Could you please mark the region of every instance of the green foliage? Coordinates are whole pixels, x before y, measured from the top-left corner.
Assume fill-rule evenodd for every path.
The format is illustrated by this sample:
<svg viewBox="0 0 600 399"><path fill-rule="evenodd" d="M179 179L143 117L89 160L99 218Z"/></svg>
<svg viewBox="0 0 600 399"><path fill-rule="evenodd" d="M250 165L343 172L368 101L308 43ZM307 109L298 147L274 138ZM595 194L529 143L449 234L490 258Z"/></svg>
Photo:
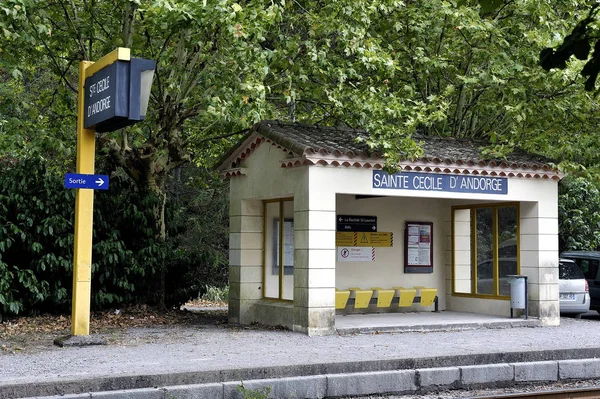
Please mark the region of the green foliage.
<svg viewBox="0 0 600 399"><path fill-rule="evenodd" d="M271 391L271 387L266 387L259 389L249 389L243 386L243 382L235 388L241 394L242 394L244 399L268 399Z"/></svg>
<svg viewBox="0 0 600 399"><path fill-rule="evenodd" d="M579 177L567 177L560 182L559 187L559 199L558 203L559 219L559 247L560 251L572 250L597 250L600 246L600 192L594 184L583 178Z"/></svg>
<svg viewBox="0 0 600 399"><path fill-rule="evenodd" d="M578 59L586 62L581 69L581 75L587 78L584 87L586 91L595 91L597 78L600 71L600 40L598 40L598 8L600 5L598 3L589 5L589 11L586 17L580 20L569 34L565 36L562 42L556 49L548 47L543 49L540 54L540 64L546 71L554 68L565 69L570 58L573 56ZM594 48L590 58L590 52Z"/></svg>
<svg viewBox="0 0 600 399"><path fill-rule="evenodd" d="M267 45L274 50L265 85L272 94L272 113L280 118L294 117L298 120L365 128L372 134L369 144L384 149L392 166L400 158L417 156L421 153L410 137L415 132L432 135L481 138L492 144L485 154L503 159L516 145L538 153L559 153L566 141L572 148L582 149L577 140L594 135L595 102L572 84L581 79L573 68L545 73L538 65L538 49L555 43L557 36L570 29L570 20L583 12L573 3L525 0L514 2L476 1L383 1L371 2L342 0L326 3L311 1L287 4L280 28L267 35ZM579 132L576 140L572 132Z"/></svg>
<svg viewBox="0 0 600 399"><path fill-rule="evenodd" d="M229 286L220 287L205 285L204 288L204 293L199 298L207 301L220 302L227 302L229 297Z"/></svg>
<svg viewBox="0 0 600 399"><path fill-rule="evenodd" d="M74 192L62 189L62 183L59 177L48 172L40 158L21 161L5 159L0 166L0 312L16 314L26 309L49 310L64 304L68 298L68 288L71 284L69 273L72 269L73 235L73 214Z"/></svg>
<svg viewBox="0 0 600 399"><path fill-rule="evenodd" d="M0 154L22 162L44 153L44 172L54 176L73 168L76 92L79 60L95 61L118 46L131 47L133 56L157 59L158 65L146 122L100 137L97 143L103 166L111 176L110 195L98 194L94 254L94 303L103 306L136 299L176 304L196 295L205 284L222 285L226 277L226 187L206 170L236 137L258 120L272 118L363 128L372 133L367 144L383 149L392 169L400 158L420 156L419 146L412 138L414 133L444 136L480 138L490 143L483 155L504 158L517 146L555 158L557 162L599 177L598 105L594 97L580 90L582 60L568 59L564 69L541 70L538 55L542 48L556 47L590 8L575 1L533 0L414 0L259 1L239 2L224 0L190 1L139 0L122 2L69 0L6 0L0 8ZM64 227L65 213L70 201L64 201L65 211L32 219L32 226L42 225L40 232L33 231L11 211L4 217L21 230L10 231L10 246L21 245L31 252L23 262L3 258L2 303L16 311L22 295L28 294L27 305L61 300L56 287L43 285L36 268L60 267L60 257L68 258L53 236ZM30 190L40 182L26 181ZM192 162L198 169L182 168ZM34 233L46 238L41 243Z"/></svg>
<svg viewBox="0 0 600 399"><path fill-rule="evenodd" d="M178 235L185 235L187 230L183 219L171 225L180 229L172 232L172 238L164 242L155 239L153 207L157 199L138 190L136 185L124 174L112 174L109 191L95 194L92 266L92 303L95 308L104 308L125 303L160 303L163 298L157 298L157 285L164 270L168 293L164 300L167 305L178 305L196 296L203 284L222 285L226 282L226 261L225 250L207 249L201 245L185 249L177 240ZM39 157L22 160L4 158L0 166L0 312L8 314L43 311L66 311L70 305L72 280L75 190L66 190L63 186L63 176L46 167L47 161ZM170 203L168 208L171 215L181 211L185 206ZM223 240L226 229L219 236L214 229L215 239ZM226 197L218 196L218 203L226 203ZM206 207L200 206L197 211L203 212ZM195 211L188 211L190 217Z"/></svg>

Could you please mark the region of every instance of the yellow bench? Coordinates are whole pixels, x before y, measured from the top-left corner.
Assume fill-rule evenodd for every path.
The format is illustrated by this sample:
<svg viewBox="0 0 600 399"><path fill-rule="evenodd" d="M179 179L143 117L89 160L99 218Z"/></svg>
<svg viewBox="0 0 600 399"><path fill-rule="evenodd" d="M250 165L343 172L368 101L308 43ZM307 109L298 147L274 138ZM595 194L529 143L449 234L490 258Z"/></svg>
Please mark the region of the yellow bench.
<svg viewBox="0 0 600 399"><path fill-rule="evenodd" d="M412 288L397 287L393 287L393 291L394 290L399 292L398 296L399 298L399 306L402 307L407 307L412 305L415 297L416 295L416 289Z"/></svg>
<svg viewBox="0 0 600 399"><path fill-rule="evenodd" d="M357 287L350 287L349 290L350 292L354 292L355 296L354 297L355 302L354 305L355 308L368 308L371 298L373 294L373 290L363 290Z"/></svg>
<svg viewBox="0 0 600 399"><path fill-rule="evenodd" d="M354 309L366 309L370 304L374 304L379 308L387 308L391 307L393 303L396 303L395 299L398 298L398 307L408 307L418 303L421 306L428 306L435 305L434 311L439 312L438 305L437 289L420 286L416 286L408 288L397 286L390 289L386 289L379 287L373 287L370 289L362 289L358 287L351 287L346 290L338 290L336 287L336 309L345 309L349 302L354 304ZM351 299L352 294L355 294Z"/></svg>
<svg viewBox="0 0 600 399"><path fill-rule="evenodd" d="M344 309L346 306L350 295L350 291L348 290L338 290L336 287L336 292L335 309Z"/></svg>
<svg viewBox="0 0 600 399"><path fill-rule="evenodd" d="M434 302L436 298L437 290L436 288L427 288L423 286L414 286L415 289L420 291L420 302L421 306L430 306L435 303Z"/></svg>
<svg viewBox="0 0 600 399"><path fill-rule="evenodd" d="M390 307L393 299L395 295L395 289L384 289L380 287L373 287L371 288L377 295L377 307L379 308L386 307Z"/></svg>

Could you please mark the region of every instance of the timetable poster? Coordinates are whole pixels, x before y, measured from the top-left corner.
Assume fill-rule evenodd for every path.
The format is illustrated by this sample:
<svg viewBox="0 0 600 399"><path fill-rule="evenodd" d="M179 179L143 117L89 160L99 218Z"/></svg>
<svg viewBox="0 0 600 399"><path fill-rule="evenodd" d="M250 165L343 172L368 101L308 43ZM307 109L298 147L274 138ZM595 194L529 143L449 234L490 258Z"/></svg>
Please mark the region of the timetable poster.
<svg viewBox="0 0 600 399"><path fill-rule="evenodd" d="M433 271L433 224L430 222L406 222L405 229L405 273L432 273Z"/></svg>

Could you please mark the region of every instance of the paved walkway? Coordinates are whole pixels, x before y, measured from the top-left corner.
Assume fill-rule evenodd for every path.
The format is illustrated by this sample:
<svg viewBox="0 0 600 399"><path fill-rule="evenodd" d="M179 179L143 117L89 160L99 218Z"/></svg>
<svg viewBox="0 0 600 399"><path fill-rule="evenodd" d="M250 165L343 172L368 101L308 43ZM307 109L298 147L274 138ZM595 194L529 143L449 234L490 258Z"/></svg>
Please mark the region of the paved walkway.
<svg viewBox="0 0 600 399"><path fill-rule="evenodd" d="M224 392L223 382L239 385L241 381L281 378L308 378L359 373L397 372L422 368L448 368L473 365L600 358L600 320L563 318L559 327L539 327L536 319L523 320L455 312L338 316L336 320L338 327L348 333L325 337L312 337L287 331L210 326L166 327L147 329L131 329L107 346L58 348L53 347L34 353L0 353L0 398L15 398L87 392L104 392L122 389L134 389L202 384L214 384L220 393ZM366 329L364 334L354 333L361 325ZM427 331L414 326L436 326ZM146 392L141 397L152 397ZM190 395L177 397L203 397ZM94 398L106 397L93 394Z"/></svg>
<svg viewBox="0 0 600 399"><path fill-rule="evenodd" d="M535 318L512 318L497 316L461 312L444 311L438 312L385 313L375 314L352 314L336 316L336 329L340 335L389 332L411 332L465 330L483 328L534 327L539 325L539 321Z"/></svg>

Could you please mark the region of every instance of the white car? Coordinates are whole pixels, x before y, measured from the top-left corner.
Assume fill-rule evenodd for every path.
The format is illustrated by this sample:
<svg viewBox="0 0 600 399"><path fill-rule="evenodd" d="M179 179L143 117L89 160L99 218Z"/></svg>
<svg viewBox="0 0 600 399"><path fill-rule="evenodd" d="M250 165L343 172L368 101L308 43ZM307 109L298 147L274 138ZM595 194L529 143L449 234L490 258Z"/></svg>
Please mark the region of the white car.
<svg viewBox="0 0 600 399"><path fill-rule="evenodd" d="M559 292L560 314L568 314L577 315L588 312L590 308L590 299L588 283L585 278L584 274L573 260L560 258L559 263Z"/></svg>

